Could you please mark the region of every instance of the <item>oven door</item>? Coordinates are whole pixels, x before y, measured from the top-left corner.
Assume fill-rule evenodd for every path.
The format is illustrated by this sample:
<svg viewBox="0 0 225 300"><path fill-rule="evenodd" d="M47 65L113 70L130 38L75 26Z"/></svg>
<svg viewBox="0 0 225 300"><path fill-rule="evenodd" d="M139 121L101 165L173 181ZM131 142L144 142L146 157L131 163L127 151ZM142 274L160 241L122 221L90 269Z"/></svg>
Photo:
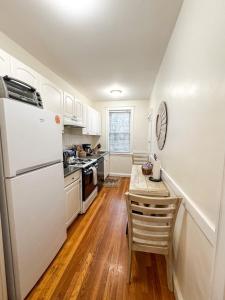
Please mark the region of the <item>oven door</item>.
<svg viewBox="0 0 225 300"><path fill-rule="evenodd" d="M82 183L83 195L82 200L85 201L94 190L96 186L94 185L93 180L93 172L91 168L88 168L83 170Z"/></svg>

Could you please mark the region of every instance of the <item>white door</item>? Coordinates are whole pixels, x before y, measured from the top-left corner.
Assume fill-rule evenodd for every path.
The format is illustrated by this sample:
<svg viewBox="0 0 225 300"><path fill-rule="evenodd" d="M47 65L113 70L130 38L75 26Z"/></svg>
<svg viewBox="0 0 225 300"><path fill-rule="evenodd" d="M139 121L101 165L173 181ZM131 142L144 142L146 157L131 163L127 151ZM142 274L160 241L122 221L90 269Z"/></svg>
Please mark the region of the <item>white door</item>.
<svg viewBox="0 0 225 300"><path fill-rule="evenodd" d="M22 81L28 84L37 89L38 92L40 92L40 76L38 73L28 66L24 64L18 60L14 58L12 58L12 73L13 77Z"/></svg>
<svg viewBox="0 0 225 300"><path fill-rule="evenodd" d="M17 293L18 299L23 299L35 284L51 262L66 239L64 186L63 177L63 168L61 163L53 165L6 180L7 197L10 229L12 240L13 257L16 281Z"/></svg>
<svg viewBox="0 0 225 300"><path fill-rule="evenodd" d="M7 54L7 53L0 49L0 76L4 76L7 75L11 76L11 59L10 55Z"/></svg>
<svg viewBox="0 0 225 300"><path fill-rule="evenodd" d="M63 94L62 90L58 88L58 87L48 80L42 77L41 84L41 96L44 104L44 108L55 113L63 115Z"/></svg>
<svg viewBox="0 0 225 300"><path fill-rule="evenodd" d="M62 137L60 125L55 114L28 104L8 99L2 99L0 103L0 119L1 137L2 141L5 177L12 177L18 174L43 165L62 160Z"/></svg>
<svg viewBox="0 0 225 300"><path fill-rule="evenodd" d="M76 216L80 213L81 209L81 195L80 184L80 180L77 180L65 188L66 196L66 226L68 227L72 222Z"/></svg>
<svg viewBox="0 0 225 300"><path fill-rule="evenodd" d="M75 104L75 100L74 96L71 95L65 92L64 93L64 116L71 118L74 117Z"/></svg>
<svg viewBox="0 0 225 300"><path fill-rule="evenodd" d="M79 100L75 99L75 112L76 120L79 125L82 125L83 123L83 105Z"/></svg>

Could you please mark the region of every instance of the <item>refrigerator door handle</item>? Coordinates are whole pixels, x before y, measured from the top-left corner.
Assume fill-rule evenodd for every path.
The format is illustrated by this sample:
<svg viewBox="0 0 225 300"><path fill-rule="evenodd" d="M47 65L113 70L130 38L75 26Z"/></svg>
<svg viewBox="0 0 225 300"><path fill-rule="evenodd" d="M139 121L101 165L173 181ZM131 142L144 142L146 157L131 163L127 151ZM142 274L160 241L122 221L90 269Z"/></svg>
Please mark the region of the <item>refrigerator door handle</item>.
<svg viewBox="0 0 225 300"><path fill-rule="evenodd" d="M56 160L54 161L53 161L46 163L34 166L27 168L21 169L16 171L16 175L19 176L17 175L22 175L22 174L37 170L42 168L50 166L55 164L63 162L60 160Z"/></svg>

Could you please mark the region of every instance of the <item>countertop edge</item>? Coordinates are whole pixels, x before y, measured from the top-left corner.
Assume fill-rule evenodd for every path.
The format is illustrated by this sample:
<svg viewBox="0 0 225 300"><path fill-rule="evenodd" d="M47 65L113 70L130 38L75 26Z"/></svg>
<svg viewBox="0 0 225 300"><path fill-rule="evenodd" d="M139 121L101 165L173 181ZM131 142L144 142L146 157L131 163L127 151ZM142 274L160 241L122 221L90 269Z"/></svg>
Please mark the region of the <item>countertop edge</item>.
<svg viewBox="0 0 225 300"><path fill-rule="evenodd" d="M81 167L75 167L74 170L68 171L69 172L65 174L65 168L64 171L64 178L65 178L74 173L82 169Z"/></svg>

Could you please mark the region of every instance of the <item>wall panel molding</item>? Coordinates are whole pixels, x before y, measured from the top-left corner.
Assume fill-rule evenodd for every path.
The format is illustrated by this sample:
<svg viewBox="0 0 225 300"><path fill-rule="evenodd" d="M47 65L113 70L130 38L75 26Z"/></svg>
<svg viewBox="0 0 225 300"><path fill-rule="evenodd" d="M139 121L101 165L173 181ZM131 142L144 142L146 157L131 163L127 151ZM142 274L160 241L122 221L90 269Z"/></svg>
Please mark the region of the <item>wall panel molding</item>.
<svg viewBox="0 0 225 300"><path fill-rule="evenodd" d="M203 233L211 244L213 246L215 246L216 240L216 230L215 226L195 203L182 189L168 173L163 169L162 170L162 177L163 179L171 190L177 195L181 196L183 198L183 202L182 203L187 211Z"/></svg>
<svg viewBox="0 0 225 300"><path fill-rule="evenodd" d="M174 291L175 299L178 300L184 300L183 296L181 292L180 288L176 275L175 271L173 274Z"/></svg>

